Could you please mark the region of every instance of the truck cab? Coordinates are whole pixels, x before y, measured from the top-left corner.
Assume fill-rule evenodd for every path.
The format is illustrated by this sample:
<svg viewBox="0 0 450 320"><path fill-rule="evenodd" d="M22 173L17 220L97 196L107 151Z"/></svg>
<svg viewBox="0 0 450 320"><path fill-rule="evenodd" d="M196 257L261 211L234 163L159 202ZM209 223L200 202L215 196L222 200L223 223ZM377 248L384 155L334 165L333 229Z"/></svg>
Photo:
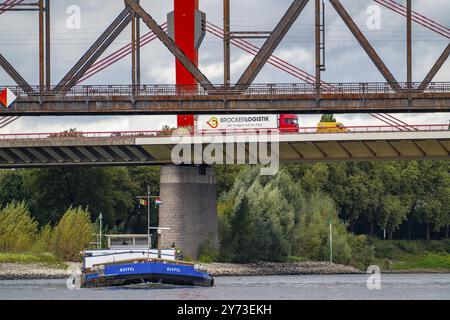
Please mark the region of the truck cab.
<svg viewBox="0 0 450 320"><path fill-rule="evenodd" d="M299 131L299 127L298 116L294 114L280 114L279 117L279 128L280 132L298 133Z"/></svg>

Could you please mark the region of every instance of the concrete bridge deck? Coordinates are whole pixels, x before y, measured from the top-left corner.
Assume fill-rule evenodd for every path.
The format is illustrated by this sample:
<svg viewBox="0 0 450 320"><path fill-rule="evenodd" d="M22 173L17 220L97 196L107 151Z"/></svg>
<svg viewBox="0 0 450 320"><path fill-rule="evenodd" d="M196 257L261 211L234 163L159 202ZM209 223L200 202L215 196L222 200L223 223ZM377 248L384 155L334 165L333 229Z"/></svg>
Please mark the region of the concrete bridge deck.
<svg viewBox="0 0 450 320"><path fill-rule="evenodd" d="M196 153L203 152L208 145L214 144L224 147L219 152L226 151L224 143L234 143L232 159L223 157L227 163L248 163L250 158L255 159L251 154L250 144L260 142L279 142L278 156L280 162L348 161L377 160L450 159L450 132L447 125L431 125L429 126L415 126L415 131L396 131L392 128L376 131L364 131L363 127L347 127L352 132L340 133L308 133L308 128L300 129L304 132L284 134L271 136L262 134L236 133L232 135L211 134L199 136L162 136L160 132L120 132L74 133L70 137L63 134L36 134L0 135L0 168L67 166L160 165L173 163L171 153L176 145L188 146L192 152L192 164ZM246 150L241 154L237 151L239 147Z"/></svg>

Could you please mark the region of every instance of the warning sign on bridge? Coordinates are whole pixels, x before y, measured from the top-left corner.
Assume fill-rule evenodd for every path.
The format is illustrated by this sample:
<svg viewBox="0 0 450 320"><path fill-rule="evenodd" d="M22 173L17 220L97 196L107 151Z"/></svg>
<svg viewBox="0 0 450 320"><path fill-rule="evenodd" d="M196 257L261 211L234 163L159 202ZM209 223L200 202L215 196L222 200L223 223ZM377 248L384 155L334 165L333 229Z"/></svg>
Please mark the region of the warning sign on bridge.
<svg viewBox="0 0 450 320"><path fill-rule="evenodd" d="M4 107L9 108L11 105L17 98L13 92L7 88L0 91L0 102Z"/></svg>

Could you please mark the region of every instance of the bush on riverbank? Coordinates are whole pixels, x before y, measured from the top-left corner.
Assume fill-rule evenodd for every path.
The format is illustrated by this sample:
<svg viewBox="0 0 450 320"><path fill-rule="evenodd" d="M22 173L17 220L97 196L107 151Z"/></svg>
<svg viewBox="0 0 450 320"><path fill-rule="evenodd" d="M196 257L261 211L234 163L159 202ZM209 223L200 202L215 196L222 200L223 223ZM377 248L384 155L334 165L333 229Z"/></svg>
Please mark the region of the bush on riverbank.
<svg viewBox="0 0 450 320"><path fill-rule="evenodd" d="M11 261L15 259L20 263L29 260L35 260L39 261L44 258L46 259L53 254L60 259L67 261L76 261L80 259L79 252L88 247L93 239L95 230L90 220L90 213L80 208L69 208L55 227L47 225L40 229L36 220L31 216L27 206L23 202L19 203L13 202L0 209L0 252L3 252L3 260L6 256Z"/></svg>
<svg viewBox="0 0 450 320"><path fill-rule="evenodd" d="M29 251L34 245L38 231L38 222L31 217L27 205L23 202L13 202L0 209L0 252L11 252L15 253Z"/></svg>
<svg viewBox="0 0 450 320"><path fill-rule="evenodd" d="M369 245L367 237L363 236L356 236L347 231L347 224L339 219L335 203L329 196L319 191L308 193L304 192L302 185L293 181L291 176L282 170L274 177L267 177L259 175L259 167L254 167L243 171L228 194L221 199L218 207L219 215L220 261L244 263L260 261L285 262L293 259L321 261L328 261L330 256L329 229L330 220L332 225L333 245L333 261L337 263L351 264L360 268L366 268L373 260L373 250Z"/></svg>
<svg viewBox="0 0 450 320"><path fill-rule="evenodd" d="M80 259L80 252L89 246L93 239L94 233L94 227L90 220L90 213L80 208L69 208L53 231L51 249L56 255L66 261L75 261Z"/></svg>
<svg viewBox="0 0 450 320"><path fill-rule="evenodd" d="M217 261L218 257L218 252L217 248L213 245L212 240L213 239L209 238L199 246L198 253L198 261L204 263L211 263Z"/></svg>
<svg viewBox="0 0 450 320"><path fill-rule="evenodd" d="M303 206L300 220L294 237L296 246L294 254L301 256L317 261L324 261L329 260L330 254L330 222L332 227L332 239L333 261L342 264L349 264L352 256L351 240L350 239L352 235L347 232L346 225L338 218L336 209L333 200L324 194L317 192L310 196L305 202Z"/></svg>

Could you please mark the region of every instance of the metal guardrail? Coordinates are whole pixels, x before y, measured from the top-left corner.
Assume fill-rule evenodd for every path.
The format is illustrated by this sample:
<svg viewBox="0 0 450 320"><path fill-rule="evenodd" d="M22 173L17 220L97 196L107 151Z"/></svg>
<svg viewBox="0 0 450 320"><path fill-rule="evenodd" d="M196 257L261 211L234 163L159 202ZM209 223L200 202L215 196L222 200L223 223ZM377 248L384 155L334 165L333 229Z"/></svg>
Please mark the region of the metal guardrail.
<svg viewBox="0 0 450 320"><path fill-rule="evenodd" d="M50 96L61 97L65 96L74 97L91 97L142 96L187 96L242 95L264 95L317 94L317 88L315 84L303 83L279 83L275 84L251 84L247 90L235 90L231 88L226 88L222 85L216 85L216 90L207 91L199 85L189 86L167 84L131 86L132 85L91 85L75 86L66 92L55 92L53 89L40 93L39 86L33 86L34 94L27 94L23 89L18 86L6 86L1 88L9 88L17 97L34 96ZM322 84L320 90L322 94L376 94L399 93L450 93L450 82L431 82L424 91L419 89L420 83L399 83L400 89L395 91L389 83L379 82L370 82L368 83L332 83Z"/></svg>
<svg viewBox="0 0 450 320"><path fill-rule="evenodd" d="M371 126L350 126L338 127L342 130L338 132L318 132L318 127L300 127L298 132L283 132L276 128L270 129L256 130L252 129L246 130L210 131L204 131L191 134L184 131L182 133L174 132L174 136L182 136L215 135L264 134L277 132L281 135L306 134L325 134L346 133L350 134L355 133L362 133L417 132L435 132L450 131L450 124L429 124L425 125ZM119 139L128 138L153 138L170 137L173 133L166 131L154 131L123 131L101 132L82 132L38 133L0 134L0 141L13 140L34 140L39 139L52 140L79 140L87 138L115 138ZM329 127L320 129L331 129Z"/></svg>

